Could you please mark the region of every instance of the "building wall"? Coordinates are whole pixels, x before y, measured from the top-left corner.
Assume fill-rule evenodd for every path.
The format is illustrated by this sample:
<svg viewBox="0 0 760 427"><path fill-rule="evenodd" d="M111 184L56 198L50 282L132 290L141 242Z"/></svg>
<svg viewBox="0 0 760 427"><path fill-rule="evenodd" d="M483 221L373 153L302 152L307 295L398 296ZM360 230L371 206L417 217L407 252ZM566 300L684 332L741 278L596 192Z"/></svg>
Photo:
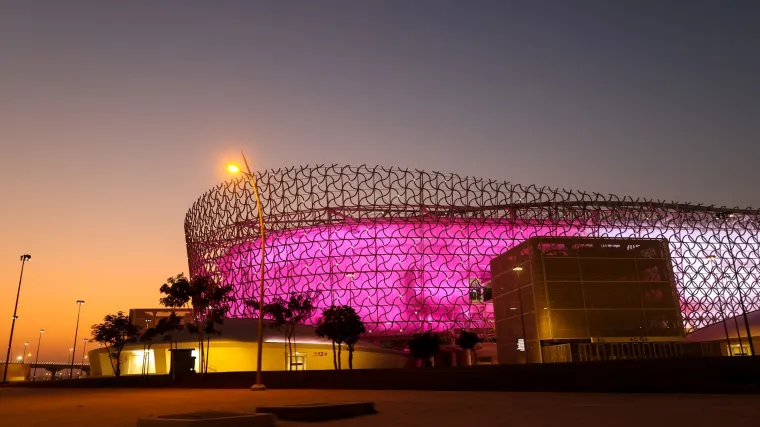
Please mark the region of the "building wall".
<svg viewBox="0 0 760 427"><path fill-rule="evenodd" d="M7 380L12 382L21 381L25 381L30 374L31 366L27 364L13 363L8 365ZM0 362L0 380L2 380L2 372L5 368L5 364Z"/></svg>
<svg viewBox="0 0 760 427"><path fill-rule="evenodd" d="M663 240L540 237L531 239L496 258L491 262L494 312L500 363L542 362L542 345L578 341L610 342L645 341L680 341L683 337L684 331L667 243Z"/></svg>
<svg viewBox="0 0 760 427"><path fill-rule="evenodd" d="M212 341L208 358L208 372L229 372L252 371L256 370L257 352L257 343L225 340ZM402 368L407 360L407 356L399 352L377 348L357 348L354 354L354 369ZM303 358L304 370L334 370L332 348L330 344L297 344L294 353ZM282 343L264 343L262 370L286 370L286 345ZM169 344L162 344L151 345L149 360L148 374L168 374L170 366ZM105 349L98 349L90 352L93 376L113 376L114 374ZM122 354L122 375L142 374L142 364L133 365L131 357L143 351L143 345L126 346ZM344 347L341 352L342 368L348 368L348 350ZM183 342L178 344L179 349L197 348L197 343ZM127 366L132 367L137 366L133 373ZM196 358L196 372L200 369ZM197 356L196 352L192 355Z"/></svg>

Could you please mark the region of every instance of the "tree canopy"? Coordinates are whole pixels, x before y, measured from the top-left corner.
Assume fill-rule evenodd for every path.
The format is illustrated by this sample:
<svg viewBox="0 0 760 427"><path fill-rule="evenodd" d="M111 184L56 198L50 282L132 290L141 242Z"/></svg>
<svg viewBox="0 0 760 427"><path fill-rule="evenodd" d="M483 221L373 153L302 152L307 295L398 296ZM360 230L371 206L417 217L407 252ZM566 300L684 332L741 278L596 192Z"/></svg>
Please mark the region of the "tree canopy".
<svg viewBox="0 0 760 427"><path fill-rule="evenodd" d="M109 358L116 377L119 377L121 373L121 354L124 346L128 343L133 342L137 339L140 332L140 328L132 323L127 315L120 311L116 314L109 314L104 317L103 323L92 325L91 332L94 341L98 342L104 345L109 354Z"/></svg>

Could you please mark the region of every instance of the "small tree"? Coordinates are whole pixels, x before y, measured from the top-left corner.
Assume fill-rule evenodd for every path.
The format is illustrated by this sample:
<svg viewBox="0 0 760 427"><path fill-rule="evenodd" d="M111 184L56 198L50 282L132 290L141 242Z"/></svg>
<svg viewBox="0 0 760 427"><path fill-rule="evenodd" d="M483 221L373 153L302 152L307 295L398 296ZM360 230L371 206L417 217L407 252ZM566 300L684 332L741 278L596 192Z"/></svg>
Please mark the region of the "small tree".
<svg viewBox="0 0 760 427"><path fill-rule="evenodd" d="M287 300L280 297L276 297L269 303L264 306L264 315L272 320L275 328L279 329L286 338L286 350L291 361L292 356L297 349L295 335L296 326L302 323L312 315L314 308L311 295L304 293L291 293ZM293 367L288 362L288 369Z"/></svg>
<svg viewBox="0 0 760 427"><path fill-rule="evenodd" d="M116 314L109 314L104 317L103 323L92 325L91 332L94 340L104 345L109 355L109 360L114 371L115 377L120 377L121 373L121 354L124 346L128 343L136 340L140 331L139 327L131 323L129 317L120 311Z"/></svg>
<svg viewBox="0 0 760 427"><path fill-rule="evenodd" d="M345 312L342 317L343 322L340 329L349 352L349 369L353 370L353 359L354 349L362 334L366 332L366 329L363 322L356 312L352 307L343 305L341 309Z"/></svg>
<svg viewBox="0 0 760 427"><path fill-rule="evenodd" d="M234 300L232 293L234 288L230 285L221 285L217 283L209 276L196 276L190 280L189 298L193 313L192 314L193 322L186 325L189 332L198 335L199 351L199 365L201 373L207 373L211 336L221 334L216 328L217 324L222 324L230 309L230 305ZM204 346L204 333L206 338Z"/></svg>
<svg viewBox="0 0 760 427"><path fill-rule="evenodd" d="M340 306L332 306L324 311L315 331L319 337L331 339L333 347L333 358L335 370L342 369L341 357L340 356L342 343L346 343L349 353L349 369L353 369L353 355L355 346L366 329L361 319L353 308L346 305ZM337 345L337 355L336 352L336 343Z"/></svg>
<svg viewBox="0 0 760 427"><path fill-rule="evenodd" d="M170 346L170 371L173 378L175 373L174 364L174 353L175 347L173 337L174 332L181 330L183 327L181 320L176 314L176 309L186 306L190 300L190 281L181 273L173 277L168 278L166 282L161 286L159 290L164 295L159 301L161 305L171 309L171 313L168 320L162 318L155 327L158 334L163 335L166 340L168 333L168 339Z"/></svg>
<svg viewBox="0 0 760 427"><path fill-rule="evenodd" d="M473 365L472 360L476 360L475 357L475 348L479 341L477 334L464 330L462 330L459 337L457 341L459 347L463 349L467 355L468 365Z"/></svg>
<svg viewBox="0 0 760 427"><path fill-rule="evenodd" d="M232 295L233 287L229 285L221 285L215 282L210 276L200 275L189 280L181 273L170 279L159 289L165 296L160 301L163 305L174 309L190 305L192 309L192 322L185 325L188 331L198 337L199 369L201 373L208 371L208 350L210 346L210 337L220 333L216 328L216 324L221 324L228 313L234 297ZM166 325L171 337L177 324L176 315L171 324ZM204 343L204 333L206 337Z"/></svg>
<svg viewBox="0 0 760 427"><path fill-rule="evenodd" d="M418 360L424 360L424 367L431 367L432 363L431 359L439 352L441 343L439 336L429 331L422 334L417 334L411 337L408 343L411 355Z"/></svg>
<svg viewBox="0 0 760 427"><path fill-rule="evenodd" d="M334 368L336 370L340 370L340 347L343 342L343 336L340 331L341 315L339 308L335 306L331 306L330 308L324 309L315 330L315 334L320 337L330 339L332 344ZM336 354L336 343L338 347Z"/></svg>

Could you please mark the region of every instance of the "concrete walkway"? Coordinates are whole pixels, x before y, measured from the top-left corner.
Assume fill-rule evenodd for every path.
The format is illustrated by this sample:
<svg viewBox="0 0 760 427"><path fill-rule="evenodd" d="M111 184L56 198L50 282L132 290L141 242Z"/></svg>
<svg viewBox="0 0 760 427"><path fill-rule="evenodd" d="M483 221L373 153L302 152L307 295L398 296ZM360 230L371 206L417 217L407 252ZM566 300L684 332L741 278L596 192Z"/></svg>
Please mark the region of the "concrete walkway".
<svg viewBox="0 0 760 427"><path fill-rule="evenodd" d="M321 426L415 426L458 427L474 425L483 426L535 427L544 426L652 427L661 426L756 426L760 418L760 395L585 394L486 392L334 391L326 390L272 390L260 393L243 390L139 389L54 389L0 388L0 425L18 427L135 427L137 417L208 410L223 411L251 411L255 406L304 403L373 400L380 414L359 418L317 424ZM281 422L284 427L298 424Z"/></svg>

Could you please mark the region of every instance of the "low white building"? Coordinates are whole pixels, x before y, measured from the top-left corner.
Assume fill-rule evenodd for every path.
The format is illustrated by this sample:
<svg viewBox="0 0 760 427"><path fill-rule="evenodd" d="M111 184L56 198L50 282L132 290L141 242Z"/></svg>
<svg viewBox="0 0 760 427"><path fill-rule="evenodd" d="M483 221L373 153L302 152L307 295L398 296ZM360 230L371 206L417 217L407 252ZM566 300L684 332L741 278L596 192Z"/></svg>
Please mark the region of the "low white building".
<svg viewBox="0 0 760 427"><path fill-rule="evenodd" d="M265 321L262 370L288 370L292 366L292 370L334 370L332 345L330 341L316 337L313 327L297 325L294 343L292 347L292 357L288 358L290 352L284 335L278 330L272 327L270 321ZM208 353L208 372L230 372L255 371L257 362L257 319L226 319L223 325L216 327L222 334L212 336ZM121 375L168 374L170 366L170 344L161 337L157 337L152 341L131 343L126 345L122 353ZM356 344L353 360L353 369L394 368L403 368L407 362L408 356L402 352L382 347L363 341ZM113 376L114 371L106 349L98 348L88 352L92 376ZM195 359L195 371L199 373L198 338L184 330L174 334L175 347L179 349L190 349ZM348 350L344 344L341 352L342 368L348 369Z"/></svg>

